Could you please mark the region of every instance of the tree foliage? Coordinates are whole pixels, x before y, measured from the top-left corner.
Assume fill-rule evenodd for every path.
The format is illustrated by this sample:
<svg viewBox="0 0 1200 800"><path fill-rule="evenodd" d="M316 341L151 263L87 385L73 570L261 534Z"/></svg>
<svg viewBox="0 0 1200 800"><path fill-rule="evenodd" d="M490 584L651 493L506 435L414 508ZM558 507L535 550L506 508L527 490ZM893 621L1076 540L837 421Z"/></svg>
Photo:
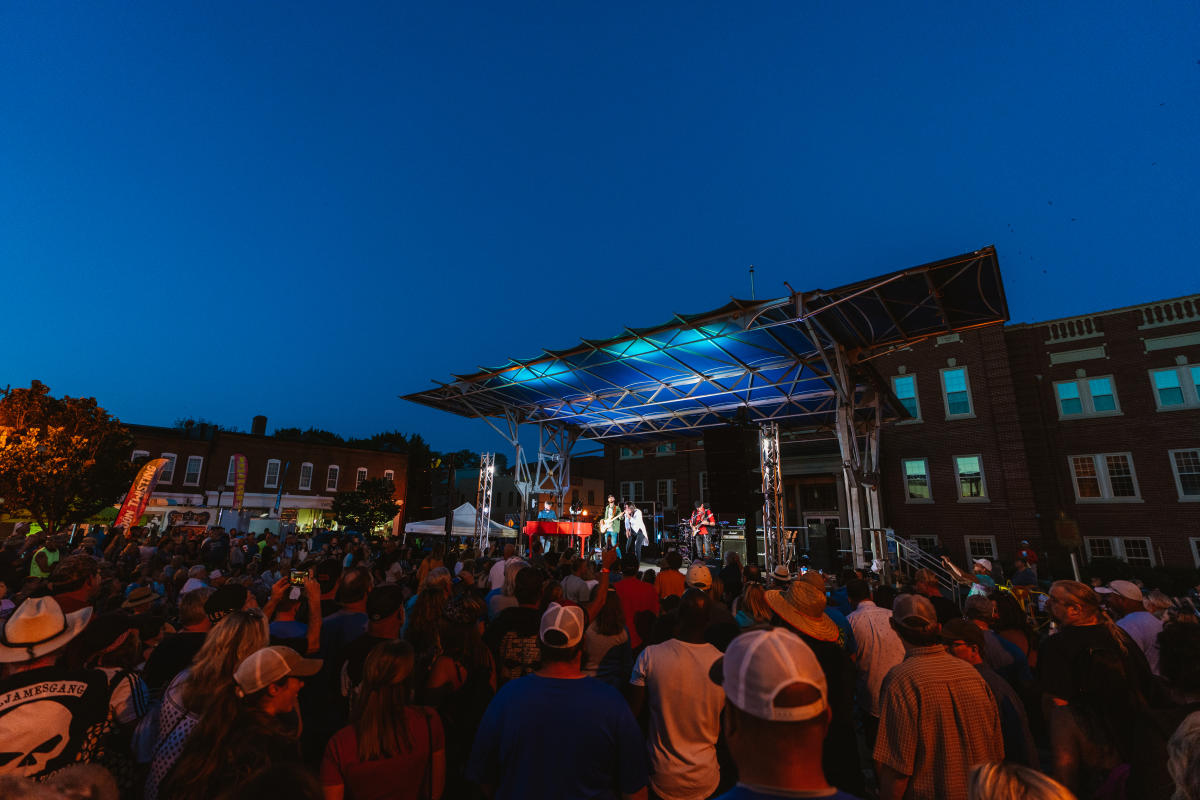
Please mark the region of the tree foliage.
<svg viewBox="0 0 1200 800"><path fill-rule="evenodd" d="M332 510L340 524L357 531L366 533L393 519L401 509L393 498L395 489L392 481L383 478L365 479L356 490L338 492L332 501Z"/></svg>
<svg viewBox="0 0 1200 800"><path fill-rule="evenodd" d="M26 513L50 532L85 520L105 506L118 502L129 487L138 467L128 459L134 441L128 429L97 404L94 398L51 397L49 388L35 379L29 389L0 389L0 509L10 514Z"/></svg>

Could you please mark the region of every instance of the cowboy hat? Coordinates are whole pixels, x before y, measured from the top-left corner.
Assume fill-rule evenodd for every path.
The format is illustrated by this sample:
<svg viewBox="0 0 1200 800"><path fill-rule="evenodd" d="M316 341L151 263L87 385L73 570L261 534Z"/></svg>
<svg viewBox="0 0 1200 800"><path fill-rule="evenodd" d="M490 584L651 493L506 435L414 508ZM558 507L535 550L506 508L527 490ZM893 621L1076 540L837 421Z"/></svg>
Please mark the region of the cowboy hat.
<svg viewBox="0 0 1200 800"><path fill-rule="evenodd" d="M32 661L55 651L64 646L82 631L92 617L92 608L88 607L66 615L56 600L47 596L26 599L10 616L0 631L0 663L14 663Z"/></svg>
<svg viewBox="0 0 1200 800"><path fill-rule="evenodd" d="M806 581L793 581L786 590L773 590L766 592L765 597L768 606L789 625L800 632L822 641L837 641L840 632L836 623L825 613L826 601L824 593Z"/></svg>
<svg viewBox="0 0 1200 800"><path fill-rule="evenodd" d="M121 607L125 609L134 608L149 604L159 599L162 595L156 594L150 586L138 586L129 592Z"/></svg>

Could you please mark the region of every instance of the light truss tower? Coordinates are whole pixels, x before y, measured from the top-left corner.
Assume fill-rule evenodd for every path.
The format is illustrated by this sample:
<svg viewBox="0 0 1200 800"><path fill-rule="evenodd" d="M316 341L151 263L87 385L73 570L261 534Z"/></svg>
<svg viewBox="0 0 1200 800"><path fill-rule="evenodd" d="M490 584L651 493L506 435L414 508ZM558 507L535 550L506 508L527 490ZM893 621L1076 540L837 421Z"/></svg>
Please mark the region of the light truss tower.
<svg viewBox="0 0 1200 800"><path fill-rule="evenodd" d="M560 424L548 422L538 422L539 444L537 469L534 484L534 491L540 494L551 494L555 499L556 513L561 516L562 512L563 500L570 487L570 452L579 435L579 431Z"/></svg>
<svg viewBox="0 0 1200 800"><path fill-rule="evenodd" d="M759 433L759 449L762 478L764 549L767 572L773 571L778 564L786 564L786 537L784 527L784 503L782 487L782 470L778 422L769 422L761 425ZM754 520L747 520L746 536L755 536Z"/></svg>
<svg viewBox="0 0 1200 800"><path fill-rule="evenodd" d="M480 455L480 465L476 501L475 538L480 554L486 553L490 528L495 461L495 453L485 452Z"/></svg>

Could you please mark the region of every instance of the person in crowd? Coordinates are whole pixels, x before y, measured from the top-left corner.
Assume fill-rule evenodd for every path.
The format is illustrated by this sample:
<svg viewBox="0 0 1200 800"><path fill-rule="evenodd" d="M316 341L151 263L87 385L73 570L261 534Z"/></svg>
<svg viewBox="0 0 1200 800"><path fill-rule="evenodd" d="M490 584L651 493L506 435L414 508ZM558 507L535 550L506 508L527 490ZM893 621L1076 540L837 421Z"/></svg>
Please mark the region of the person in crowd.
<svg viewBox="0 0 1200 800"><path fill-rule="evenodd" d="M969 594L975 596L989 596L996 591L996 583L992 576L993 566L991 560L987 558L974 559L972 566L972 581Z"/></svg>
<svg viewBox="0 0 1200 800"><path fill-rule="evenodd" d="M1158 707L1145 707L1139 715L1133 733L1133 751L1127 796L1150 800L1170 800L1175 787L1167 768L1167 742L1186 717L1200 710L1200 624L1171 621L1158 636L1159 664L1163 681L1163 703Z"/></svg>
<svg viewBox="0 0 1200 800"><path fill-rule="evenodd" d="M463 778L474 735L497 686L495 665L490 652L481 639L484 611L483 601L471 594L459 594L450 599L444 611L441 637L442 651L433 662L423 690L425 704L435 708L443 722L448 770L447 790L452 797L463 797L469 790Z"/></svg>
<svg viewBox="0 0 1200 800"><path fill-rule="evenodd" d="M941 634L949 653L973 666L984 679L996 702L1004 743L1004 750L1007 761L1038 768L1038 757L1024 704L1013 687L984 661L985 642L984 631L967 620L952 620L942 625Z"/></svg>
<svg viewBox="0 0 1200 800"><path fill-rule="evenodd" d="M992 628L997 615L995 602L991 598L978 595L969 595L964 603L964 617L982 631L985 644L983 655L985 661L990 667L1015 686L1028 685L1032 680L1032 674L1022 652L1017 645L998 635Z"/></svg>
<svg viewBox="0 0 1200 800"><path fill-rule="evenodd" d="M71 668L65 660L67 646L80 635L92 619L91 607L65 614L53 597L32 597L19 604L0 630L0 773L40 779L71 763L102 761L110 694L105 674L99 670Z"/></svg>
<svg viewBox="0 0 1200 800"><path fill-rule="evenodd" d="M688 588L684 582L683 572L678 571L683 569L683 556L677 551L669 551L666 556L666 564L659 573L659 577L655 579L654 589L659 596L659 603L670 597L683 597L684 589Z"/></svg>
<svg viewBox="0 0 1200 800"><path fill-rule="evenodd" d="M634 663L621 600L615 589L610 588L604 605L585 631L581 669L586 674L623 691Z"/></svg>
<svg viewBox="0 0 1200 800"><path fill-rule="evenodd" d="M535 671L540 665L540 653L537 643L537 635L540 618L538 607L544 577L537 569L524 565L517 572L513 580L513 592L518 605L506 609L487 627L484 639L492 652L497 671L497 683L501 686L508 681Z"/></svg>
<svg viewBox="0 0 1200 800"><path fill-rule="evenodd" d="M551 603L556 603L562 605L568 602L565 599L562 585L559 581L551 579L544 583L538 605L539 615L545 611Z"/></svg>
<svg viewBox="0 0 1200 800"><path fill-rule="evenodd" d="M366 607L368 622L366 633L352 642L343 649L341 662L334 671L338 677L339 693L352 706L357 691L362 681L364 664L369 653L379 644L400 638L405 618L404 593L402 587L392 584L383 584L373 588L368 596Z"/></svg>
<svg viewBox="0 0 1200 800"><path fill-rule="evenodd" d="M827 578L819 572L811 570L796 576L795 580L808 583L818 589L826 600L825 614L837 625L839 632L839 644L850 654L854 654L858 648L855 640L853 630L844 614L836 607L830 603L827 591ZM847 576L854 575L853 571L846 570Z"/></svg>
<svg viewBox="0 0 1200 800"><path fill-rule="evenodd" d="M725 588L725 593L722 599L727 605L731 605L735 599L741 595L743 590L743 566L739 555L736 551L730 550L725 555L725 563L720 572L719 576Z"/></svg>
<svg viewBox="0 0 1200 800"><path fill-rule="evenodd" d="M658 596L654 586L645 583L637 579L640 563L636 555L627 552L621 560L622 579L613 585L620 599L625 616L626 627L629 633L631 647L635 654L639 651L660 609Z"/></svg>
<svg viewBox="0 0 1200 800"><path fill-rule="evenodd" d="M1038 583L1036 572L1030 568L1028 561L1024 558L1018 556L1014 561L1014 571L1010 581L1014 588L1020 587L1026 590L1037 587Z"/></svg>
<svg viewBox="0 0 1200 800"><path fill-rule="evenodd" d="M1123 671L1143 698L1152 697L1153 678L1144 653L1123 630L1116 626L1102 609L1099 597L1091 587L1075 581L1061 580L1052 584L1048 595L1047 608L1059 627L1058 632L1045 639L1039 650L1039 677L1046 700L1043 705L1065 705L1075 698L1085 660L1080 658L1081 654L1103 649L1114 652L1123 663Z"/></svg>
<svg viewBox="0 0 1200 800"><path fill-rule="evenodd" d="M735 603L735 620L742 631L752 628L769 625L773 614L766 600L766 591L760 582L747 582L740 598Z"/></svg>
<svg viewBox="0 0 1200 800"><path fill-rule="evenodd" d="M801 639L780 628L751 630L735 638L722 658L714 663L709 677L721 686L726 702L722 728L738 772L738 785L715 800L770 800L800 797L827 800L857 800L854 796L836 788L823 773L824 751L831 714L825 674L814 653Z"/></svg>
<svg viewBox="0 0 1200 800"><path fill-rule="evenodd" d="M503 572L503 580L500 585L494 587L486 596L488 619L495 620L505 609L513 607L519 604L515 597L515 579L517 574L530 564L521 559L509 559L505 564Z"/></svg>
<svg viewBox="0 0 1200 800"><path fill-rule="evenodd" d="M570 560L569 565L570 572L561 581L563 596L568 601L584 606L589 602L591 589L588 584L587 579L589 568L588 561L576 555Z"/></svg>
<svg viewBox="0 0 1200 800"><path fill-rule="evenodd" d="M707 680L712 665L721 657L721 652L705 640L713 601L702 589L690 588L683 595L678 611L678 624L675 638L662 643L647 646L637 658L630 680L629 703L636 716L648 701L650 712L650 724L646 743L650 762L650 787L655 796L667 800L684 800L712 795L719 785L720 777L716 748L724 699L722 690Z"/></svg>
<svg viewBox="0 0 1200 800"><path fill-rule="evenodd" d="M831 713L825 741L823 767L825 776L841 790L861 795L865 789L855 733L853 698L855 681L854 670L850 655L842 644L842 632L827 612L826 598L823 592L807 580L794 580L785 591L773 590L766 592L766 600L780 624L797 634L813 652L824 673L827 690L824 696Z"/></svg>
<svg viewBox="0 0 1200 800"><path fill-rule="evenodd" d="M209 585L208 582L208 570L202 565L193 565L188 571L188 578L179 591L181 595Z"/></svg>
<svg viewBox="0 0 1200 800"><path fill-rule="evenodd" d="M890 670L904 659L904 645L891 625L892 611L878 607L870 598L870 588L866 581L856 579L847 583L847 597L854 610L848 616L856 644L855 665L858 674L857 693L858 701L864 715L864 729L868 747L873 746L878 729L880 710L880 689L884 679Z"/></svg>
<svg viewBox="0 0 1200 800"><path fill-rule="evenodd" d="M161 783L160 796L174 800L209 800L238 785L257 772L276 764L293 763L300 769L300 748L295 713L302 679L316 674L321 666L321 660L307 659L288 647L269 646L254 651L239 663L234 671L232 684L223 687L213 699L211 713L206 713L185 745L175 764Z"/></svg>
<svg viewBox="0 0 1200 800"><path fill-rule="evenodd" d="M354 567L343 572L336 594L336 599L340 606L339 610L323 619L320 628L320 651L323 658L330 658L340 654L346 645L365 633L368 620L366 609L366 599L372 587L370 571L361 567Z"/></svg>
<svg viewBox="0 0 1200 800"><path fill-rule="evenodd" d="M176 632L165 635L146 662L143 677L154 698L159 697L173 679L189 665L202 646L206 636L212 625L205 610L205 605L214 591L210 586L180 596L178 606L178 617L179 627Z"/></svg>
<svg viewBox="0 0 1200 800"><path fill-rule="evenodd" d="M102 580L99 571L99 562L94 557L81 553L66 556L56 563L49 578L51 593L66 614L91 606L100 594Z"/></svg>
<svg viewBox="0 0 1200 800"><path fill-rule="evenodd" d="M489 576L488 583L486 588L493 591L502 587L504 583L505 575L505 568L508 563L516 558L516 546L512 543L506 543L503 548L502 557L495 562L489 569Z"/></svg>
<svg viewBox="0 0 1200 800"><path fill-rule="evenodd" d="M1023 765L1006 762L981 764L972 769L968 789L968 800L1076 800L1074 796L1066 787L1042 773Z"/></svg>
<svg viewBox="0 0 1200 800"><path fill-rule="evenodd" d="M496 800L539 798L613 797L614 787L626 799L643 800L647 797L648 776L642 736L631 711L618 691L583 674L580 668L582 641L586 623L584 610L577 606L551 606L540 619L538 644L542 656L539 670L504 685L490 704L477 732L466 776ZM564 732L570 732L570 747L562 747Z"/></svg>
<svg viewBox="0 0 1200 800"><path fill-rule="evenodd" d="M1167 767L1175 788L1173 800L1200 800L1200 712L1192 712L1178 727L1169 741L1167 749L1168 757Z"/></svg>
<svg viewBox="0 0 1200 800"><path fill-rule="evenodd" d="M409 705L410 682L415 662L413 649L406 641L392 640L374 644L362 666L362 683L352 708L350 725L340 730L330 739L321 764L320 774L325 800L436 800L444 795L446 776L446 756L444 734L441 719L433 709Z"/></svg>
<svg viewBox="0 0 1200 800"><path fill-rule="evenodd" d="M959 609L953 601L943 595L941 586L936 575L931 569L924 568L917 570L914 576L914 586L915 592L929 599L936 611L939 624L943 624L947 621L961 616Z"/></svg>
<svg viewBox="0 0 1200 800"><path fill-rule="evenodd" d="M61 560L63 539L57 535L50 535L45 538L44 544L34 552L30 565L29 576L44 579L50 577L53 567Z"/></svg>
<svg viewBox="0 0 1200 800"><path fill-rule="evenodd" d="M997 635L1017 648L1031 669L1035 669L1037 665L1037 648L1039 639L1031 624L1028 616L1015 596L1006 592L999 592L993 599L995 606L995 618L992 626Z"/></svg>
<svg viewBox="0 0 1200 800"><path fill-rule="evenodd" d="M1117 626L1127 633L1143 652L1152 674L1159 675L1159 650L1158 637L1163 629L1163 621L1147 610L1142 591L1135 583L1123 580L1114 580L1105 587L1096 588L1096 593L1102 596L1109 608L1118 613Z"/></svg>
<svg viewBox="0 0 1200 800"><path fill-rule="evenodd" d="M786 591L794 577L786 564L778 564L771 573L771 588L775 590Z"/></svg>
<svg viewBox="0 0 1200 800"><path fill-rule="evenodd" d="M941 627L933 604L922 594L904 594L895 599L891 624L904 643L906 658L889 672L882 687L878 737L873 750L881 800L965 800L970 768L980 763L1004 760L1003 738L996 703L982 676L969 664L948 654L940 638Z"/></svg>
<svg viewBox="0 0 1200 800"><path fill-rule="evenodd" d="M145 800L158 800L160 783L174 765L189 738L218 698L226 698L233 690L234 669L250 654L267 646L269 642L269 627L265 616L258 609L242 609L225 613L215 610L209 610L210 620L219 614L218 620L209 633L190 667L175 677L164 692L158 714L155 741L151 748L149 772L145 789ZM209 604L218 596L215 592ZM221 708L220 713L231 709Z"/></svg>

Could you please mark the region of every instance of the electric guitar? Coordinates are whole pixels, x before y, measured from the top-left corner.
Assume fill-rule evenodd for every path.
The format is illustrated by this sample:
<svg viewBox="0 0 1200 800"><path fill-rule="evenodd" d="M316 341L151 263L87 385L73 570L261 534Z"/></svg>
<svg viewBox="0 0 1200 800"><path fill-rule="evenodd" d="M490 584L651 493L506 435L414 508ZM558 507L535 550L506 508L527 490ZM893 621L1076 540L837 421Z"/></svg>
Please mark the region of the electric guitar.
<svg viewBox="0 0 1200 800"><path fill-rule="evenodd" d="M620 512L615 516L606 518L597 522L599 533L602 534L609 532L613 523L617 520L621 518L622 514Z"/></svg>

